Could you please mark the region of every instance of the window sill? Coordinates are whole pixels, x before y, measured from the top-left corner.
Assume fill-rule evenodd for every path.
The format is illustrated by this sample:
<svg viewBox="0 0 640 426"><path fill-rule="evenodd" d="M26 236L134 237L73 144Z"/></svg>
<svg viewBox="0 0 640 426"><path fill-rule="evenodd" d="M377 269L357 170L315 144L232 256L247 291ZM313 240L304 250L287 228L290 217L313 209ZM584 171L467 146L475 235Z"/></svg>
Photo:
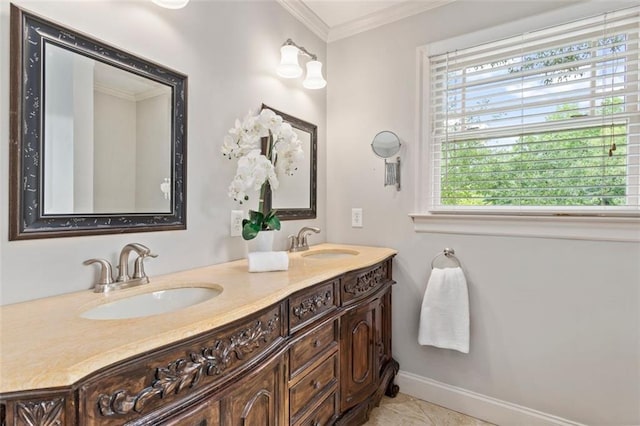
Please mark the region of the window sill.
<svg viewBox="0 0 640 426"><path fill-rule="evenodd" d="M629 242L640 242L640 218L634 217L565 216L533 216L449 214L413 213L408 215L413 219L415 232L518 237L568 239L575 240Z"/></svg>

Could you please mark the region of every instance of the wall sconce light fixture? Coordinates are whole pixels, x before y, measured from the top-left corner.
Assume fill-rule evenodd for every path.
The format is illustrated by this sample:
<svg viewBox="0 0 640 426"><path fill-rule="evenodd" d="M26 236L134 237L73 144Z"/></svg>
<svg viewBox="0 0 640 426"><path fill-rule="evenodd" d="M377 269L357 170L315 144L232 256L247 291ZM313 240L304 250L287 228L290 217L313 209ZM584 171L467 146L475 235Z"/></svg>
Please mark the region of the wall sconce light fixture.
<svg viewBox="0 0 640 426"><path fill-rule="evenodd" d="M277 74L284 78L299 78L302 74L302 69L298 62L298 55L308 56L311 60L306 63L307 74L302 86L308 89L320 89L326 87L326 81L322 75L322 63L318 61L316 55L308 51L303 47L297 45L291 39L287 39L281 48L281 61L277 68Z"/></svg>
<svg viewBox="0 0 640 426"><path fill-rule="evenodd" d="M182 8L188 4L189 0L153 0L151 1L159 6L170 9L178 9Z"/></svg>

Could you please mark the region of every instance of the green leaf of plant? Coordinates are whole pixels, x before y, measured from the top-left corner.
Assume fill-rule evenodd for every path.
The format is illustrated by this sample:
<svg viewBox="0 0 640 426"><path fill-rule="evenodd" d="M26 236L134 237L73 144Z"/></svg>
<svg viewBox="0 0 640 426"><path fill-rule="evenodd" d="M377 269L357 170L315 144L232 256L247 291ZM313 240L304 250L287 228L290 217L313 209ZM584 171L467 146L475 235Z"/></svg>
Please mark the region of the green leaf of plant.
<svg viewBox="0 0 640 426"><path fill-rule="evenodd" d="M280 230L281 226L280 220L279 220L277 216L273 215L269 218L269 219L265 221L266 224L269 229L278 230Z"/></svg>
<svg viewBox="0 0 640 426"><path fill-rule="evenodd" d="M270 219L276 215L276 210L270 210L266 215L264 219L265 222L269 221Z"/></svg>
<svg viewBox="0 0 640 426"><path fill-rule="evenodd" d="M258 211L250 210L249 213L249 219L252 223L261 224L264 220L264 215L263 213Z"/></svg>
<svg viewBox="0 0 640 426"><path fill-rule="evenodd" d="M249 222L243 225L242 233L243 239L248 240L250 240L256 237L261 228L262 227L258 224L250 222Z"/></svg>

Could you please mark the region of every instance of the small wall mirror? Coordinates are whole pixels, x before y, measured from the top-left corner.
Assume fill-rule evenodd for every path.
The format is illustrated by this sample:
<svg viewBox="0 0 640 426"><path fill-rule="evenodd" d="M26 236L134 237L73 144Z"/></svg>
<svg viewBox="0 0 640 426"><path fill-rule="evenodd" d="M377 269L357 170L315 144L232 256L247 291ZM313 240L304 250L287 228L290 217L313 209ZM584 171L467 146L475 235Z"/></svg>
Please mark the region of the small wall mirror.
<svg viewBox="0 0 640 426"><path fill-rule="evenodd" d="M269 109L282 117L284 121L291 125L302 143L305 159L292 176L278 176L279 182L279 188L275 191L268 190L265 199L266 208L277 210L278 218L282 220L288 220L311 219L316 218L317 180L317 126L277 110L262 103L261 109Z"/></svg>
<svg viewBox="0 0 640 426"><path fill-rule="evenodd" d="M390 131L382 131L376 134L371 145L373 150L376 155L382 158L387 159L395 155L399 152L401 145L400 140L396 134Z"/></svg>
<svg viewBox="0 0 640 426"><path fill-rule="evenodd" d="M395 155L399 152L401 145L399 137L394 133L390 131L382 131L376 134L371 144L373 152L379 157L385 159L385 186L391 185L395 185L397 190L400 191L400 164L401 164L399 155L394 162L388 162L387 160Z"/></svg>
<svg viewBox="0 0 640 426"><path fill-rule="evenodd" d="M186 228L185 202L186 158L186 76L123 51L32 14L12 5L11 10L11 33L10 240L130 232L154 231Z"/></svg>

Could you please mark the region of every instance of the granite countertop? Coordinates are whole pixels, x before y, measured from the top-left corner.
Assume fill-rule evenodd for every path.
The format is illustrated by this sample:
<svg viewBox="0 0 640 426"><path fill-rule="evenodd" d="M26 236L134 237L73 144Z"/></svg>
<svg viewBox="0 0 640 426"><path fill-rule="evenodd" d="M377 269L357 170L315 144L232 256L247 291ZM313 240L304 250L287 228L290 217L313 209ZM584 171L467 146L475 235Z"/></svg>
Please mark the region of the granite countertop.
<svg viewBox="0 0 640 426"><path fill-rule="evenodd" d="M258 273L249 273L246 259L239 260L150 278L150 284L103 294L89 290L4 306L0 307L0 393L69 386L95 371L114 363L232 322L282 300L294 292L353 270L373 265L397 253L387 248L328 244L312 246L310 251L289 254L289 269L285 271ZM80 316L83 312L98 305L139 294L172 288L220 286L224 289L220 295L204 302L173 312L139 318L108 320L85 319ZM352 250L359 253L354 256L330 259L304 257L310 253L325 250Z"/></svg>

